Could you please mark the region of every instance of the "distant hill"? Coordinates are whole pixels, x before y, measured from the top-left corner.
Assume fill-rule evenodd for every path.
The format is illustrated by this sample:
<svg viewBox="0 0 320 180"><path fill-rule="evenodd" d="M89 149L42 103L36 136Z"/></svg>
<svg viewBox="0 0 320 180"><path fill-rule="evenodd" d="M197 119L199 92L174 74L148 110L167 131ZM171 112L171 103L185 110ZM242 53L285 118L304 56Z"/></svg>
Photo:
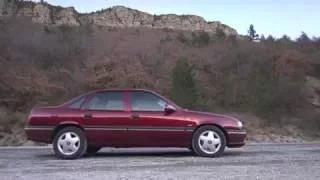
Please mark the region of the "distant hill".
<svg viewBox="0 0 320 180"><path fill-rule="evenodd" d="M121 6L117 6L99 11L90 13L79 13L72 7L65 8L58 6L54 6L47 3L38 3L29 1L9 0L0 0L0 17L24 16L29 17L35 22L52 25L62 25L62 24L74 26L93 25L115 27L139 27L159 29L169 29L195 31L203 31L211 33L215 33L219 30L223 31L226 35L237 35L236 30L218 21L208 22L203 18L195 15L181 15L181 16L173 14L159 15L152 15L147 13Z"/></svg>

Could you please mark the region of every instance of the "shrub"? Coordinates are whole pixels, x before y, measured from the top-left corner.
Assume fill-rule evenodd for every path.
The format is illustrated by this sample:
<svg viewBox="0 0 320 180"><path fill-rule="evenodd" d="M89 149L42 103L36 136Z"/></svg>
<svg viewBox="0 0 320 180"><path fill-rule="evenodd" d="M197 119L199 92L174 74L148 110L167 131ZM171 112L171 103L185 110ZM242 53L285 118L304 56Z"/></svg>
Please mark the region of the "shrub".
<svg viewBox="0 0 320 180"><path fill-rule="evenodd" d="M192 73L192 68L189 63L187 59L182 58L178 60L174 69L173 68L172 77L172 85L171 96L174 101L180 105L187 108L194 108L196 100L197 100L197 94L195 84Z"/></svg>
<svg viewBox="0 0 320 180"><path fill-rule="evenodd" d="M188 39L187 38L183 32L179 32L177 38L178 41L182 43L188 43Z"/></svg>
<svg viewBox="0 0 320 180"><path fill-rule="evenodd" d="M194 45L203 46L207 46L209 45L211 40L210 35L206 32L202 31L198 33L198 34L194 32L192 34L192 44Z"/></svg>

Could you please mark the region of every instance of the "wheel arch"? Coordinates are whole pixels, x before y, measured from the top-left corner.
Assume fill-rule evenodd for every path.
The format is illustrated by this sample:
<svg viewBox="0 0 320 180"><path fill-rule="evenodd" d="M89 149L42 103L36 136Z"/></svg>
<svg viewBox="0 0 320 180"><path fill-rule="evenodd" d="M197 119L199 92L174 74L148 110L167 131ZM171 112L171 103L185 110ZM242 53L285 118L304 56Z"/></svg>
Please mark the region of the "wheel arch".
<svg viewBox="0 0 320 180"><path fill-rule="evenodd" d="M194 135L195 132L200 128L204 126L214 126L220 129L223 133L226 139L226 145L228 145L229 139L228 135L225 129L220 125L213 123L206 123L202 124L196 127L194 130L192 135Z"/></svg>
<svg viewBox="0 0 320 180"><path fill-rule="evenodd" d="M51 135L51 139L50 140L52 143L57 133L62 129L66 127L76 127L80 129L84 132L85 132L83 127L80 125L76 123L72 122L65 122L67 123L62 123L55 127Z"/></svg>

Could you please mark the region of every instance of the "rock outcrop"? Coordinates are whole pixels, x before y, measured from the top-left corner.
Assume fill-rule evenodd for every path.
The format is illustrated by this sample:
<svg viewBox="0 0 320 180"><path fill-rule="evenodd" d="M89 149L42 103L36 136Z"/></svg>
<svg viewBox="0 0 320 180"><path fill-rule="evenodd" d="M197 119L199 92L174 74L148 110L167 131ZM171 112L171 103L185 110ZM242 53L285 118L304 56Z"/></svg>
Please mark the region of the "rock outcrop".
<svg viewBox="0 0 320 180"><path fill-rule="evenodd" d="M47 7L41 4L38 4L34 7L33 12L32 19L34 22L46 24L52 24L53 22L51 18L51 16L50 9Z"/></svg>
<svg viewBox="0 0 320 180"><path fill-rule="evenodd" d="M51 25L68 25L72 26L91 25L114 27L118 27L122 28L127 27L133 27L140 28L138 27L161 29L185 30L192 31L203 31L211 33L214 33L221 29L226 35L237 35L236 30L217 21L213 22L207 22L204 18L193 15L181 15L181 16L173 14L161 15L152 15L147 13L121 6L117 6L100 11L85 14L77 12L73 7L65 8L44 3L39 3L15 0L0 0L0 17L22 16L29 17L35 22Z"/></svg>

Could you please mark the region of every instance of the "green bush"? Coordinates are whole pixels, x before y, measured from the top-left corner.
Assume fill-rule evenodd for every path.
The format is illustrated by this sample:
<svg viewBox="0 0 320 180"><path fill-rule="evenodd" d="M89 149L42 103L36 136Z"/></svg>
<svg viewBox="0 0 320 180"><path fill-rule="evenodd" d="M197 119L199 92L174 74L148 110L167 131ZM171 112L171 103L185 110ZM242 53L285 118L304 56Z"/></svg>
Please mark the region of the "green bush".
<svg viewBox="0 0 320 180"><path fill-rule="evenodd" d="M179 32L177 38L178 41L182 43L188 43L188 39L187 38L183 32Z"/></svg>
<svg viewBox="0 0 320 180"><path fill-rule="evenodd" d="M203 46L207 46L209 45L211 40L210 35L206 32L202 31L198 33L198 34L194 32L192 34L192 44L194 45Z"/></svg>
<svg viewBox="0 0 320 180"><path fill-rule="evenodd" d="M195 84L194 79L192 73L192 68L189 63L187 59L181 59L179 60L178 60L174 69L173 68L172 77L172 85L171 96L174 101L178 104L186 108L193 108L195 107L195 103L197 100L197 93Z"/></svg>

